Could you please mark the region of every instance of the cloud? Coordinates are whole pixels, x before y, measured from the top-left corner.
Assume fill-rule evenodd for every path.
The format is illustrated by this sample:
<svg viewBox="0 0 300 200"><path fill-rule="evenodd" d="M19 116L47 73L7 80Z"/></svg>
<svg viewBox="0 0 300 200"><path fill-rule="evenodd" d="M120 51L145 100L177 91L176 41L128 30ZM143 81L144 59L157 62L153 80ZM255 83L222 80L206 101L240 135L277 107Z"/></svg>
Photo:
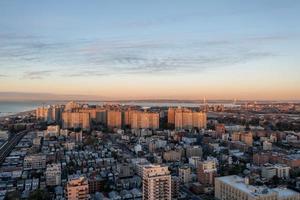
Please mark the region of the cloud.
<svg viewBox="0 0 300 200"><path fill-rule="evenodd" d="M103 96L91 95L69 94L64 94L46 93L42 93L22 92L1 92L0 90L0 101L22 101L26 100L37 101L42 101L41 104L48 103L52 103L48 101L66 101L73 100L84 101L97 100L110 99L108 98Z"/></svg>
<svg viewBox="0 0 300 200"><path fill-rule="evenodd" d="M248 48L247 46L240 46L238 41L220 40L216 40L214 41L201 41L175 42L173 43L169 41L159 42L155 41L127 42L121 42L117 43L111 42L109 45L97 43L93 44L89 47L83 49L89 62L101 69L101 65L108 65L111 73L124 74L152 74L182 72L190 71L195 72L200 72L209 68L216 67L223 67L227 65L231 65L269 57L277 55L271 52Z"/></svg>
<svg viewBox="0 0 300 200"><path fill-rule="evenodd" d="M299 34L287 34L285 35L272 35L256 36L246 37L243 39L244 41L253 42L253 41L258 42L274 42L283 41L299 38Z"/></svg>
<svg viewBox="0 0 300 200"><path fill-rule="evenodd" d="M274 43L289 40L296 37L292 35L275 35L255 36L239 38L219 38L208 40L204 40L193 38L182 40L163 39L157 40L129 38L84 39L72 39L61 41L53 41L46 38L29 36L4 35L3 33L0 37L0 42L4 44L0 46L0 64L6 65L11 69L19 70L23 74L22 78L29 79L41 79L52 74L54 71L58 71L66 77L93 76L102 77L104 76L128 74L168 74L185 72L198 73L217 67L224 67L268 58L278 56L272 49L262 48L263 44L269 42ZM42 70L38 67L43 65L45 70Z"/></svg>
<svg viewBox="0 0 300 200"><path fill-rule="evenodd" d="M26 79L41 79L45 78L45 77L50 75L53 71L47 70L42 70L40 71L28 71L23 74L23 78Z"/></svg>
<svg viewBox="0 0 300 200"><path fill-rule="evenodd" d="M89 76L87 77L96 76L98 77L110 75L108 74L107 74L100 72L96 70L89 70L81 69L83 70L78 70L77 72L69 74L62 74L63 76L76 77L82 77Z"/></svg>

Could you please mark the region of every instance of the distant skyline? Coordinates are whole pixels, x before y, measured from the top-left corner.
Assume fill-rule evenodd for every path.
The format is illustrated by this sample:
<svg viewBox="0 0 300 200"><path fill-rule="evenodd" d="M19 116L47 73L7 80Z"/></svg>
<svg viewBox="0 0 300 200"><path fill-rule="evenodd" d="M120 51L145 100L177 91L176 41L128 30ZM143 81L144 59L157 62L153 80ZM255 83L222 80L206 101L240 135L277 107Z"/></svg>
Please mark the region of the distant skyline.
<svg viewBox="0 0 300 200"><path fill-rule="evenodd" d="M117 0L106 1L96 0L85 1L75 0L55 0L47 1L29 0L25 1L12 0L0 2L0 100L14 93L21 99L36 94L54 94L64 98L72 95L96 97L108 99L178 99L233 99L250 100L254 99L277 100L300 100L300 29L299 25L300 13L300 0L272 0L234 1L218 0L213 1L191 0L186 1L172 0L161 1L131 0L127 1Z"/></svg>

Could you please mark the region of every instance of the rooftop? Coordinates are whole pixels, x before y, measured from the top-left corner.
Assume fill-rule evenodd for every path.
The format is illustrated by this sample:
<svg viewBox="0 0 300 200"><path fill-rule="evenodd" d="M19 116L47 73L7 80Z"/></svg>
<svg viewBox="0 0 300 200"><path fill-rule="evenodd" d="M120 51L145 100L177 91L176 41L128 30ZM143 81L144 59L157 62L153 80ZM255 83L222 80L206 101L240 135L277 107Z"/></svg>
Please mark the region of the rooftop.
<svg viewBox="0 0 300 200"><path fill-rule="evenodd" d="M300 196L300 193L297 192L290 189L284 188L273 188L275 189L271 189L276 192L277 192L278 196L282 198L282 197L286 198L287 197L296 195Z"/></svg>
<svg viewBox="0 0 300 200"><path fill-rule="evenodd" d="M275 195L281 197L287 197L291 196L300 195L300 193L297 192L290 189L284 188L278 188L272 189L265 186L257 186L249 185L245 183L245 179L236 175L231 175L233 176L227 176L216 178L219 180L240 190L252 196L271 195Z"/></svg>
<svg viewBox="0 0 300 200"><path fill-rule="evenodd" d="M234 187L252 196L264 195L268 195L274 192L269 189L266 187L261 187L249 185L245 184L244 179L244 178L234 175L230 176L228 176L217 178L218 179L225 183Z"/></svg>

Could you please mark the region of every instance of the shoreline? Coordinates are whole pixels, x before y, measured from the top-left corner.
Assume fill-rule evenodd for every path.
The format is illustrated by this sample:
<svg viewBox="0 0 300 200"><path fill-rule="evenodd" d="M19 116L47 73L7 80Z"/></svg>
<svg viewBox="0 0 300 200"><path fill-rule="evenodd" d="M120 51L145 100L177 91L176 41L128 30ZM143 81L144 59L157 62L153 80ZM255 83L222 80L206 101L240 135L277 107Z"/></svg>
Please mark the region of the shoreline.
<svg viewBox="0 0 300 200"><path fill-rule="evenodd" d="M36 110L27 110L29 111L24 111L12 114L9 114L4 116L0 116L0 121L2 121L6 119L6 118L10 118L20 116L27 115L32 113Z"/></svg>

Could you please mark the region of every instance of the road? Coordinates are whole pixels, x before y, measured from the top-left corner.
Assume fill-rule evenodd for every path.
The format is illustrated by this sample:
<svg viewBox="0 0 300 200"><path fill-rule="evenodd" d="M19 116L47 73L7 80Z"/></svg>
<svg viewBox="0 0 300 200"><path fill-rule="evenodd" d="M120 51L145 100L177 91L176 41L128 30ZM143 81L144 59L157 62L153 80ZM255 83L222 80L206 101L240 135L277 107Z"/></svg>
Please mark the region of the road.
<svg viewBox="0 0 300 200"><path fill-rule="evenodd" d="M20 132L16 134L6 142L0 147L0 166L5 160L5 159L10 153L13 149L18 143L28 132L28 130L26 130L21 132Z"/></svg>
<svg viewBox="0 0 300 200"><path fill-rule="evenodd" d="M113 145L114 146L122 150L123 152L124 153L132 157L132 158L136 158L138 156L134 154L135 153L131 151L127 146L128 145L115 141L113 141L113 140L110 135L108 138Z"/></svg>
<svg viewBox="0 0 300 200"><path fill-rule="evenodd" d="M128 155L129 155L134 158L138 157L134 154L135 153L131 151L126 145L127 144L124 144L116 142L116 144L122 151Z"/></svg>

